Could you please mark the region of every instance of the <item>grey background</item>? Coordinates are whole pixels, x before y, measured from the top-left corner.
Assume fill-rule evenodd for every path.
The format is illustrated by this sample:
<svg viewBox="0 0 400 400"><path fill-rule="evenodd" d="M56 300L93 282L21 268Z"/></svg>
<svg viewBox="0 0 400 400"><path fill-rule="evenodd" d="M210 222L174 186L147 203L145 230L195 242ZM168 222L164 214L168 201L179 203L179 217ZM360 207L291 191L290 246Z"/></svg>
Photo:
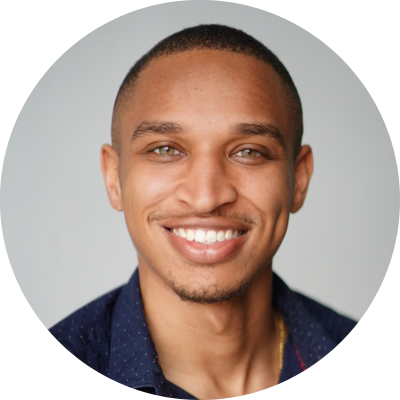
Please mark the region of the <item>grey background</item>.
<svg viewBox="0 0 400 400"><path fill-rule="evenodd" d="M116 213L109 205L99 167L100 145L109 141L112 106L120 83L132 64L162 38L182 28L202 23L221 23L242 29L264 43L274 51L290 71L302 99L305 119L305 142L314 147L315 171L306 203L300 212L292 216L287 235L274 261L274 268L290 286L354 318L360 318L369 306L379 288L390 261L397 232L399 193L395 157L384 123L373 101L360 81L339 57L312 35L285 20L261 10L230 3L206 2L179 2L150 7L121 17L103 26L84 38L64 54L49 70L35 88L20 114L9 143L4 164L0 195L3 233L10 261L22 290L33 309L47 327L96 297L126 282L136 266L137 258L121 214Z"/></svg>

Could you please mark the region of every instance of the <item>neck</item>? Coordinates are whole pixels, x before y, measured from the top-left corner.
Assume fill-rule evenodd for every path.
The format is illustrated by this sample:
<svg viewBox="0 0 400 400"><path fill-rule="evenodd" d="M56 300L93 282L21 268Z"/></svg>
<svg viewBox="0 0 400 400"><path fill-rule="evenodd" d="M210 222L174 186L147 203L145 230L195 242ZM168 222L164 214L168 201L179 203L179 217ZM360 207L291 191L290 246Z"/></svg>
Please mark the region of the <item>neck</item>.
<svg viewBox="0 0 400 400"><path fill-rule="evenodd" d="M182 301L148 266L139 263L139 271L141 291L147 323L159 357L159 362L166 379L199 398L222 398L238 396L258 391L277 384L279 377L279 333L277 317L272 305L272 273L270 265L255 279L243 294L221 304L196 304Z"/></svg>

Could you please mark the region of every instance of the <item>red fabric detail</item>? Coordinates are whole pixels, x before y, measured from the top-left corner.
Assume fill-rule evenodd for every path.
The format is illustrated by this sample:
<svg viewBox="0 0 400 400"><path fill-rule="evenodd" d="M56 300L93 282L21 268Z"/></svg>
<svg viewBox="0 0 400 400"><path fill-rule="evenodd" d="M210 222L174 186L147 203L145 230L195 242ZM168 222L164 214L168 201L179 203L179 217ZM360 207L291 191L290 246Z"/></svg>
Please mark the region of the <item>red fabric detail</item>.
<svg viewBox="0 0 400 400"><path fill-rule="evenodd" d="M296 345L293 341L293 345L295 349L295 352L301 367L304 372L306 369L306 368L301 358Z"/></svg>
<svg viewBox="0 0 400 400"><path fill-rule="evenodd" d="M172 395L172 394L171 390L168 384L167 385L169 392L170 398L174 397Z"/></svg>

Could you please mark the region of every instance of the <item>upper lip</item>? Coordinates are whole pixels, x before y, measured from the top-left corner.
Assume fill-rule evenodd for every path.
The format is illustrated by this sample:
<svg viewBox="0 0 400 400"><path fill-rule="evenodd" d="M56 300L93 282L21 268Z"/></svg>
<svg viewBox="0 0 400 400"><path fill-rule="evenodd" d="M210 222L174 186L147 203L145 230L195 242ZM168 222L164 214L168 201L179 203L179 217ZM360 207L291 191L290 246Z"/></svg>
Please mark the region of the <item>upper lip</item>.
<svg viewBox="0 0 400 400"><path fill-rule="evenodd" d="M173 219L166 221L161 224L168 229L180 229L178 228L189 229L217 230L227 230L229 229L241 231L246 231L252 228L250 225L240 221L230 219L226 219L219 217L206 217L204 218L192 217L181 219Z"/></svg>

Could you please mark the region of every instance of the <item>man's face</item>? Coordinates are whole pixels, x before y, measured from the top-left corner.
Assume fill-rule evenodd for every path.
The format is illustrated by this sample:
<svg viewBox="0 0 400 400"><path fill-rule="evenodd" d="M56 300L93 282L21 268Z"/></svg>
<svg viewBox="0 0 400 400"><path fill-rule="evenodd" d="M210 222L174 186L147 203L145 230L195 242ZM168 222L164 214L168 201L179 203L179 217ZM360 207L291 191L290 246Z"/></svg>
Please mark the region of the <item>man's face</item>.
<svg viewBox="0 0 400 400"><path fill-rule="evenodd" d="M180 53L153 60L140 75L131 100L125 108L120 118L122 144L119 164L116 207L124 211L127 226L138 253L139 267L165 282L185 299L206 302L226 300L243 288L266 267L270 267L272 258L284 238L291 209L301 207L292 203L296 178L293 148L293 127L288 117L285 93L280 79L270 67L253 57L221 51L202 50Z"/></svg>

